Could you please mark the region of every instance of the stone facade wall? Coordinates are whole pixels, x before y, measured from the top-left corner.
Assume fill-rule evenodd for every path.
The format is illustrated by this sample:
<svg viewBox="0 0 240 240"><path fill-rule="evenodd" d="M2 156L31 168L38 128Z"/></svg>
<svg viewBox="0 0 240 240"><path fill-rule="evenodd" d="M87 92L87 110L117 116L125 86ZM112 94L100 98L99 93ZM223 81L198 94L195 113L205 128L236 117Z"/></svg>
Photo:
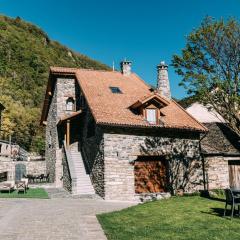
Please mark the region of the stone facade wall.
<svg viewBox="0 0 240 240"><path fill-rule="evenodd" d="M72 192L72 180L70 174L67 160L65 151L63 149L63 157L62 161L63 167L63 186L67 191Z"/></svg>
<svg viewBox="0 0 240 240"><path fill-rule="evenodd" d="M0 164L0 172L8 172L8 180L14 180L15 178L15 165L18 164L24 164L26 167L26 174L38 175L42 174L46 174L46 161L1 161Z"/></svg>
<svg viewBox="0 0 240 240"><path fill-rule="evenodd" d="M59 132L57 126L59 120L62 116L72 113L66 110L66 100L70 97L76 100L76 83L75 79L57 78L55 88L53 92L53 96L51 100L50 106L47 119L46 136L46 152L47 170L50 174L50 181L55 183L57 187L62 187L62 178L63 174L62 159L62 146L63 136L59 136Z"/></svg>
<svg viewBox="0 0 240 240"><path fill-rule="evenodd" d="M95 123L91 113L89 109L86 109L86 111L83 123L84 123L83 128L81 144L81 151L85 166L87 171L90 175L91 180L95 191L99 196L104 197L104 148L103 133L101 128L95 125ZM89 135L88 131L92 131L93 136L89 136ZM94 131L93 129L89 128L94 128Z"/></svg>
<svg viewBox="0 0 240 240"><path fill-rule="evenodd" d="M56 91L54 91L49 110L47 119L46 134L46 144L45 149L46 167L47 171L50 175L49 176L49 181L54 183L55 179L55 172L56 154L56 150L58 143L58 139L56 126L57 118L57 95Z"/></svg>
<svg viewBox="0 0 240 240"><path fill-rule="evenodd" d="M229 176L228 161L222 156L211 156L203 158L205 159L205 171L207 188L210 190L213 189L221 189L228 188L229 186Z"/></svg>
<svg viewBox="0 0 240 240"><path fill-rule="evenodd" d="M112 200L136 200L134 181L134 161L139 156L147 155L148 156L165 156L169 163L171 169L171 184L174 191L178 190L178 188L184 188L184 191L189 192L204 188L203 187L203 176L199 150L199 139L185 136L178 135L170 137L162 136L159 133L159 137L155 136L137 135L130 135L123 132L121 134L105 133L104 136L104 167L105 199Z"/></svg>

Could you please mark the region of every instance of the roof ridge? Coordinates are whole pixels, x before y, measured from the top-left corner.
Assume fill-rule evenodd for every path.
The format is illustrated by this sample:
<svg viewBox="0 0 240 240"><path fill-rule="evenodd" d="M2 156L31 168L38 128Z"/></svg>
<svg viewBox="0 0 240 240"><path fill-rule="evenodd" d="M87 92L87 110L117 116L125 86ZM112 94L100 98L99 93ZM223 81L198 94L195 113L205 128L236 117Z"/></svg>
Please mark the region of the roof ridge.
<svg viewBox="0 0 240 240"><path fill-rule="evenodd" d="M106 72L116 73L120 73L119 71L115 71L100 69L86 68L70 67L53 66L52 66L50 66L50 71L56 72L54 71L60 70L64 72L68 72L72 71L70 72L74 71L76 72L79 71L91 71Z"/></svg>
<svg viewBox="0 0 240 240"><path fill-rule="evenodd" d="M121 73L119 71L115 71L114 69L114 71L110 70L98 69L84 68L77 68L78 71L91 71L104 72L119 73Z"/></svg>

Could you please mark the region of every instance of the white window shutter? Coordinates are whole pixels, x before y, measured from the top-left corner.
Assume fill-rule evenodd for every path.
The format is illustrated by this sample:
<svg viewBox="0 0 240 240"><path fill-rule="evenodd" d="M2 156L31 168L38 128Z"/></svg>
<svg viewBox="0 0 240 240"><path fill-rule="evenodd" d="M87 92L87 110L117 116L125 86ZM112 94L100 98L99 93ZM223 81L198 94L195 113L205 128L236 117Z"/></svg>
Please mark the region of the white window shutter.
<svg viewBox="0 0 240 240"><path fill-rule="evenodd" d="M151 124L156 124L156 109L146 109L147 121Z"/></svg>

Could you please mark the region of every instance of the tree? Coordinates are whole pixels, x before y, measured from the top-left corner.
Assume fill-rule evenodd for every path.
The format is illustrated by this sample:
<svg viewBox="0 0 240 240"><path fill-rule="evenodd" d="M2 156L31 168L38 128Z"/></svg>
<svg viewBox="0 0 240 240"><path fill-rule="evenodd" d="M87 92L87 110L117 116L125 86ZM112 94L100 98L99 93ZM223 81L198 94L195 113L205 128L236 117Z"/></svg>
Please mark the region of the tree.
<svg viewBox="0 0 240 240"><path fill-rule="evenodd" d="M240 89L239 88L240 84L239 80L240 70L240 24L233 18L227 21L221 20L217 21L210 17L206 17L199 28L193 31L187 38L187 42L185 47L182 51L180 55L173 55L172 65L175 67L177 73L183 77L183 78L180 84L185 87L190 95L197 95L200 102L204 104L208 104L222 116L233 130L240 136L240 123L239 106L240 100L239 93Z"/></svg>
<svg viewBox="0 0 240 240"><path fill-rule="evenodd" d="M44 148L44 130L39 124L43 100L45 93L49 72L49 66L59 66L70 67L89 68L111 70L108 66L91 59L81 54L76 53L73 51L57 42L50 40L45 32L36 26L22 20L18 17L15 19L0 15L0 101L6 108L3 113L3 122L2 129L5 131L0 133L0 138L7 138L12 135L12 141L16 141L20 145L28 151L34 151L43 154ZM68 54L71 50L71 55Z"/></svg>

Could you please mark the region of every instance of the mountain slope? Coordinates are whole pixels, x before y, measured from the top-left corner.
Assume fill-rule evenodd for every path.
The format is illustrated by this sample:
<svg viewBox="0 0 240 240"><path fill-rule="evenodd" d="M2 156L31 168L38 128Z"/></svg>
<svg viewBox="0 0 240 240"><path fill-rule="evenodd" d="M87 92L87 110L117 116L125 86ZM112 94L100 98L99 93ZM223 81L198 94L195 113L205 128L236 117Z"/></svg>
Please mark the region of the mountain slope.
<svg viewBox="0 0 240 240"><path fill-rule="evenodd" d="M99 62L93 60L81 54L76 53L55 41L50 40L46 33L39 28L18 18L14 19L4 16L0 16L0 100L6 107L3 118L3 130L2 137L7 137L12 134L13 139L27 149L35 151L42 151L44 143L42 129L39 128L39 122L40 110L42 103L47 80L48 76L49 66L55 65L57 66L102 69L108 70L109 67Z"/></svg>

